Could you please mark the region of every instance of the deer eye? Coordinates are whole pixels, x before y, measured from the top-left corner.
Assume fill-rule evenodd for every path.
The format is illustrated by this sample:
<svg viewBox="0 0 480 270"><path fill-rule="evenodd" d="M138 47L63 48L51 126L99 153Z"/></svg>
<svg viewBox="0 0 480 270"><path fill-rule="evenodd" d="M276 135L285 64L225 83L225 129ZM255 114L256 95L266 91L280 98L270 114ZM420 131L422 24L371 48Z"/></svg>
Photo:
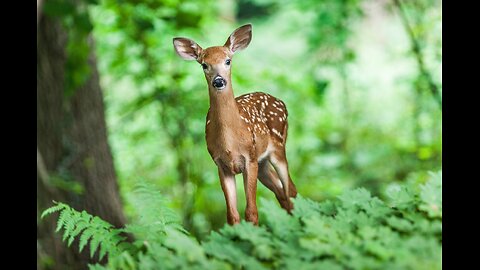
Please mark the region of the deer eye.
<svg viewBox="0 0 480 270"><path fill-rule="evenodd" d="M228 58L225 62L226 65L230 65L231 64L231 60L229 59Z"/></svg>
<svg viewBox="0 0 480 270"><path fill-rule="evenodd" d="M203 63L201 64L203 69L207 69L208 68L207 64Z"/></svg>

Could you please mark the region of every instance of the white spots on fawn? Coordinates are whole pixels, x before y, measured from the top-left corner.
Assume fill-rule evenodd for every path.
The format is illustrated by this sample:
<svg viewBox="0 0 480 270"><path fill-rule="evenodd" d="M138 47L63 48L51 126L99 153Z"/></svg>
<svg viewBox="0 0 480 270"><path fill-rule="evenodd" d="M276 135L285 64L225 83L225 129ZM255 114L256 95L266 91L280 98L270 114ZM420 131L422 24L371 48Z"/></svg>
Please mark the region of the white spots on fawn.
<svg viewBox="0 0 480 270"><path fill-rule="evenodd" d="M281 132L278 130L283 130L287 121L287 111L284 103L272 96L267 94L257 92L255 93L247 94L238 98L237 99L241 115L241 120L243 120L249 132L252 132L254 136L270 134L269 136L274 136L276 143L280 143L284 139Z"/></svg>
<svg viewBox="0 0 480 270"><path fill-rule="evenodd" d="M283 137L280 132L279 133L276 129L272 128L272 132L279 137L283 139Z"/></svg>

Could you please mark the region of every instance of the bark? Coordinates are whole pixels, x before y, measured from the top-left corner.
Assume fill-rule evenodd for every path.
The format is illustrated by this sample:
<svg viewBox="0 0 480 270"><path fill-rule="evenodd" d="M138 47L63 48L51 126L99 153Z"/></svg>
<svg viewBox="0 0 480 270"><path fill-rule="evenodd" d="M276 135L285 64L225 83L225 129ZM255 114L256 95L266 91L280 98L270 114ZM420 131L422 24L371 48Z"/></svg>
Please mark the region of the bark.
<svg viewBox="0 0 480 270"><path fill-rule="evenodd" d="M89 65L91 69L91 75L85 84L70 97L64 96L64 84L66 55L67 33L58 20L45 16L41 16L38 27L37 39L37 217L46 208L52 205L52 200L66 202L78 210L85 210L100 217L118 227L123 226L125 222L111 152L108 144L103 102L92 41L90 49ZM42 220L37 219L37 269L87 269L86 262L94 262L88 259L88 249L78 255L75 242L70 249L61 240L61 235L55 232L55 218L49 217ZM51 180L54 175L60 175L67 181L74 181L83 185L83 192L79 194L55 186ZM49 266L48 260L53 261L53 265Z"/></svg>

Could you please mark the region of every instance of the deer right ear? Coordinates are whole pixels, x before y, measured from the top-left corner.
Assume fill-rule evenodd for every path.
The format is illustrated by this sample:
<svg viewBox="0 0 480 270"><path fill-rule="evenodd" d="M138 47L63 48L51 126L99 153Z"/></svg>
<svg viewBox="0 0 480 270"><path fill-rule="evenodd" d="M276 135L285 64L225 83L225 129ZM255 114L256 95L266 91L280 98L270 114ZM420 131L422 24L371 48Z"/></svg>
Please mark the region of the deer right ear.
<svg viewBox="0 0 480 270"><path fill-rule="evenodd" d="M176 53L181 57L186 60L196 60L198 61L201 51L202 53L202 48L195 42L194 41L187 38L184 38L178 37L173 39L173 43Z"/></svg>

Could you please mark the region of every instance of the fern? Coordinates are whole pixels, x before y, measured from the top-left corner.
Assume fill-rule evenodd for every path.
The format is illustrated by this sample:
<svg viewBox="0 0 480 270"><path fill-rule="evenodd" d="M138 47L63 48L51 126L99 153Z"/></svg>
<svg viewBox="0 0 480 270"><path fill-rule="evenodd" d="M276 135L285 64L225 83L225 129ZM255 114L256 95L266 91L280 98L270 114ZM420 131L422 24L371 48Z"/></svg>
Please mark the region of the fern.
<svg viewBox="0 0 480 270"><path fill-rule="evenodd" d="M125 231L134 235L139 239L142 239L135 244L138 246L144 245L146 241L147 243L160 241L166 235L166 231L170 228L187 233L188 233L181 225L181 220L178 214L167 206L168 200L162 196L154 186L146 182L141 182L136 185L133 191L128 197L135 209L138 215L135 219L135 222L126 226Z"/></svg>
<svg viewBox="0 0 480 270"><path fill-rule="evenodd" d="M43 213L41 215L42 220L46 215L53 214L51 213L57 212L69 206L67 205L62 203L58 203L54 201L52 201L58 205L54 206L53 206L43 211Z"/></svg>
<svg viewBox="0 0 480 270"><path fill-rule="evenodd" d="M124 243L125 237L118 236L123 230L116 229L110 224L97 217L93 217L85 211L79 212L67 205L62 203L58 203L54 202L56 205L45 210L42 214L42 218L55 212L60 212L59 218L58 218L56 231L64 230L62 240L67 241L67 245L70 246L76 238L80 238L79 247L81 252L90 239L90 256L93 257L96 251L100 248L99 255L100 260L107 254L110 256L116 256L122 251L119 247L121 243Z"/></svg>

